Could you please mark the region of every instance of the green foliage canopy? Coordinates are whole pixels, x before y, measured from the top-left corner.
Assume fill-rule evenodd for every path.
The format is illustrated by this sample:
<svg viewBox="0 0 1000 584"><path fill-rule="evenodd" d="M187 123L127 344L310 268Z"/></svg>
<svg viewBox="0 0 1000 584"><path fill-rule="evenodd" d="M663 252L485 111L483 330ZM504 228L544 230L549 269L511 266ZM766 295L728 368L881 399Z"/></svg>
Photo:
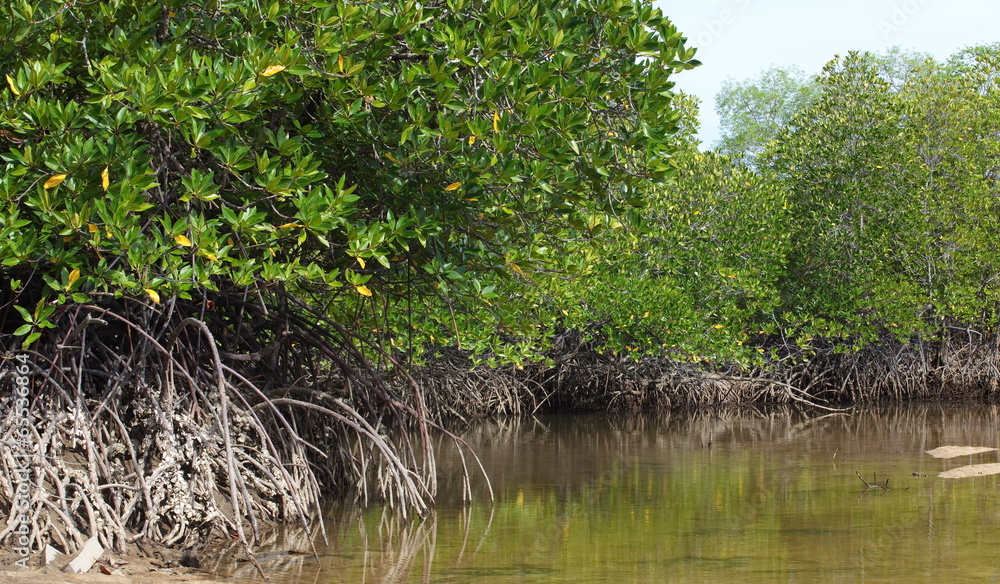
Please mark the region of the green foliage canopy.
<svg viewBox="0 0 1000 584"><path fill-rule="evenodd" d="M851 351L894 335L901 342L942 339L961 329L967 338L996 331L1000 276L997 150L999 47L987 46L965 50L945 63L897 50L881 55L854 53L833 60L812 83L776 68L758 78L726 89L732 130L722 152L699 153L690 138L675 158L676 179L650 196L643 229L633 233L611 232L605 239L586 289L567 308L566 322L590 329L605 348L637 357L650 354L722 362L754 363L808 350L814 341Z"/></svg>
<svg viewBox="0 0 1000 584"><path fill-rule="evenodd" d="M817 84L798 68L771 67L763 71L758 77L741 81L730 79L725 82L716 97L716 111L720 118L721 135L715 146L718 151L736 160L750 164L792 119L796 113L805 109L816 99Z"/></svg>
<svg viewBox="0 0 1000 584"><path fill-rule="evenodd" d="M117 0L109 2L14 2L0 8L0 70L6 78L0 94L0 261L14 291L57 303L120 295L199 300L207 291L292 286L301 293L318 293L325 308L346 321L363 302L420 293L439 298L495 295L489 278L543 268L570 271L580 266L569 252L583 240L595 219L640 204L642 188L667 177L677 116L671 105L671 74L697 65L681 34L658 11L640 2L605 0L565 3L549 0L334 2L314 1L152 2ZM39 325L43 303L29 319Z"/></svg>
<svg viewBox="0 0 1000 584"><path fill-rule="evenodd" d="M572 283L559 295L567 304L563 321L575 328L588 329L603 348L634 356L657 355L680 359L751 362L761 358L749 343L775 324L775 310L781 303L776 284L784 272L784 253L787 247L788 217L784 191L746 167L713 152L700 153L693 136L696 129L688 123L686 139L674 159L677 170L671 181L650 194L640 227L633 230L608 230L601 239L592 274L583 280L585 291ZM680 100L681 111L693 112L696 103Z"/></svg>
<svg viewBox="0 0 1000 584"><path fill-rule="evenodd" d="M797 113L759 160L761 174L785 191L791 214L787 272L780 282L785 327L819 335L854 339L861 346L889 332L904 341L916 338L945 338L949 327L969 327L982 332L995 331L998 274L996 146L997 46L966 50L946 64L895 51L886 55L852 54L829 63L818 80L818 94L813 104Z"/></svg>

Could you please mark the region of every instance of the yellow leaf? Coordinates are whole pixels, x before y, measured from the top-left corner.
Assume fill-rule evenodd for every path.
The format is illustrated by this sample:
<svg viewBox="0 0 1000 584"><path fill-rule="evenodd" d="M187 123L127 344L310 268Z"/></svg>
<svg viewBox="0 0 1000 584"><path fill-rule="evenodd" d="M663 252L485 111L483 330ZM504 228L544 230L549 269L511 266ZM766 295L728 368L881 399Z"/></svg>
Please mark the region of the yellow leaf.
<svg viewBox="0 0 1000 584"><path fill-rule="evenodd" d="M364 296L372 296L372 292L365 286L364 285L355 286L358 293Z"/></svg>
<svg viewBox="0 0 1000 584"><path fill-rule="evenodd" d="M279 229L286 229L294 227L302 227L302 225L298 223L288 223L278 226Z"/></svg>
<svg viewBox="0 0 1000 584"><path fill-rule="evenodd" d="M181 234L174 237L175 242L182 246L187 247L191 247L192 243L185 235Z"/></svg>
<svg viewBox="0 0 1000 584"><path fill-rule="evenodd" d="M14 95L19 97L20 96L20 92L15 88L14 82L10 75L5 75L6 79L11 90Z"/></svg>
<svg viewBox="0 0 1000 584"><path fill-rule="evenodd" d="M281 72L281 71L285 71L286 67L282 65L273 65L266 68L260 75L263 77L269 77Z"/></svg>
<svg viewBox="0 0 1000 584"><path fill-rule="evenodd" d="M524 272L523 271L518 265L512 263L508 263L509 267L514 271L519 274L519 275L524 276Z"/></svg>
<svg viewBox="0 0 1000 584"><path fill-rule="evenodd" d="M493 128L494 132L499 132L499 126L500 116L498 112L494 112L493 117Z"/></svg>
<svg viewBox="0 0 1000 584"><path fill-rule="evenodd" d="M110 184L109 173L109 169L106 165L101 174L102 186L103 190L107 191Z"/></svg>
<svg viewBox="0 0 1000 584"><path fill-rule="evenodd" d="M471 135L473 136L469 136L468 141L468 145L471 146L475 144L476 140L477 139L475 135Z"/></svg>
<svg viewBox="0 0 1000 584"><path fill-rule="evenodd" d="M50 189L54 188L59 185L64 181L67 176L66 174L59 174L51 176L44 184L43 187L46 189Z"/></svg>
<svg viewBox="0 0 1000 584"><path fill-rule="evenodd" d="M714 328L717 329L721 329L725 328L724 325L716 324L718 325L714 325Z"/></svg>
<svg viewBox="0 0 1000 584"><path fill-rule="evenodd" d="M339 72L343 73L344 69L344 60L342 55L338 55L338 59L337 60Z"/></svg>
<svg viewBox="0 0 1000 584"><path fill-rule="evenodd" d="M398 163L396 164L401 164L399 160L391 154L387 153L386 152L386 157L393 162Z"/></svg>
<svg viewBox="0 0 1000 584"><path fill-rule="evenodd" d="M89 223L87 224L88 232L91 233L97 233L99 229L97 225L93 223Z"/></svg>
<svg viewBox="0 0 1000 584"><path fill-rule="evenodd" d="M364 269L366 268L366 263L363 258L359 257L356 257L356 260L363 270Z"/></svg>
<svg viewBox="0 0 1000 584"><path fill-rule="evenodd" d="M216 255L212 253L206 253L208 252L201 254L205 257L211 261L215 262L219 260L218 259Z"/></svg>
<svg viewBox="0 0 1000 584"><path fill-rule="evenodd" d="M149 297L154 303L159 304L160 302L160 296L155 290L147 288L145 291Z"/></svg>
<svg viewBox="0 0 1000 584"><path fill-rule="evenodd" d="M454 182L449 185L444 189L447 191L452 191L456 190L461 187L462 183L460 182Z"/></svg>
<svg viewBox="0 0 1000 584"><path fill-rule="evenodd" d="M72 287L75 282L80 278L81 274L80 270L76 267L69 275L69 284L67 288Z"/></svg>

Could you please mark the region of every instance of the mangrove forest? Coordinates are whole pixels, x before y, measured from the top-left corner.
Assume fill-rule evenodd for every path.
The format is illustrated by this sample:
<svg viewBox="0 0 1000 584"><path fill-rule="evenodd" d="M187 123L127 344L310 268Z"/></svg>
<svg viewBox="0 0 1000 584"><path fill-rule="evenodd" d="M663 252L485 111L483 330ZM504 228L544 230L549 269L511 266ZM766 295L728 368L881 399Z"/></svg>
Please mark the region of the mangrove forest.
<svg viewBox="0 0 1000 584"><path fill-rule="evenodd" d="M718 101L724 136L715 146L698 143L698 100L675 89L675 79L701 64L681 30L645 0L343 0L111 0L36 1L0 5L0 446L0 544L37 552L51 544L70 554L92 537L113 551L148 542L180 548L217 536L231 538L251 558L263 527L278 522L312 526L330 499L386 506L404 522L430 512L438 492L437 441L453 442L468 498L484 471L457 431L481 419L506 420L550 412L659 412L722 405L771 405L833 411L884 401L996 398L1000 385L1000 45L970 47L942 62L918 53L844 53L813 76L779 67L725 87Z"/></svg>

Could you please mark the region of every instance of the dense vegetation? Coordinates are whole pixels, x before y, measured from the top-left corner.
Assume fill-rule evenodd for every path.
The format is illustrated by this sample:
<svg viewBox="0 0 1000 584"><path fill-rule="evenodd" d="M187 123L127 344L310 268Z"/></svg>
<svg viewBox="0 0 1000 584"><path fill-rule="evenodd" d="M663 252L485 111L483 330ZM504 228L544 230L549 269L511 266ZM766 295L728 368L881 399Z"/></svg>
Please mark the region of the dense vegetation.
<svg viewBox="0 0 1000 584"><path fill-rule="evenodd" d="M827 346L851 352L894 340L904 344L955 340L982 344L996 336L1000 287L1000 189L997 160L1000 132L999 46L969 48L942 64L923 57L895 52L885 55L852 54L833 60L815 80L793 83L796 74L771 72L745 84L730 84L722 104L743 104L723 126L731 129L718 144L721 151L700 152L692 144L676 156L678 174L671 185L650 197L645 230L636 238L613 236L586 306L591 318L606 319L604 338L617 349L758 365L760 358L787 354L770 350ZM756 123L745 113L756 112Z"/></svg>
<svg viewBox="0 0 1000 584"><path fill-rule="evenodd" d="M781 68L726 88L720 102L727 133L716 149L703 152L695 139L697 102L674 94L671 75L698 65L682 36L656 9L632 1L480 0L369 3L283 2L25 2L0 8L0 233L1 342L7 352L31 356L36 498L33 547L54 538L70 549L94 532L111 548L142 538L180 545L221 528L249 547L262 520L309 520L326 492L388 502L404 513L426 511L436 492L431 436L447 419L552 407L656 406L758 400L849 400L941 394L958 379L975 392L999 388L1000 218L1000 46L971 48L943 63L904 53L838 56L815 80ZM8 501L15 488L9 473L0 484L0 497ZM3 440L16 423L4 402Z"/></svg>
<svg viewBox="0 0 1000 584"><path fill-rule="evenodd" d="M308 520L324 493L379 497L405 513L426 511L436 491L429 431L434 421L418 384L399 363L423 359L428 343L491 352L500 359L524 359L545 318L531 279L581 272L585 243L616 217L634 214L648 188L666 179L679 115L672 106L670 75L697 65L679 32L650 5L632 1L478 0L362 2L208 2L118 0L110 2L11 2L0 8L0 160L0 249L3 347L31 355L35 504L31 515L33 548L55 537L65 549L74 549L90 534L115 549L139 537L177 545L220 528L249 544L263 519ZM4 441L14 426L14 408L4 407ZM8 501L15 486L7 473L0 491Z"/></svg>

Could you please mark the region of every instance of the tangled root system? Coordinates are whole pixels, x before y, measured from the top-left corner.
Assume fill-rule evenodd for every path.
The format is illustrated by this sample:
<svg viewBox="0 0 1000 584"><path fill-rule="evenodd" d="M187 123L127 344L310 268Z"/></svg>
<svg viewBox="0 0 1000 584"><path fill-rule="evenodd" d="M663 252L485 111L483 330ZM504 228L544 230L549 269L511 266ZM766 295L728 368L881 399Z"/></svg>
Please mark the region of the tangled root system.
<svg viewBox="0 0 1000 584"><path fill-rule="evenodd" d="M153 305L117 301L103 305L77 305L54 316L56 327L27 353L30 358L32 446L31 547L36 550L51 542L70 553L95 534L106 548L121 550L128 543L144 540L187 546L212 534L236 538L250 552L264 524L278 521L308 523L317 516L324 494L380 500L405 516L426 512L435 490L434 460L418 384L404 384L405 395L386 384L395 362L346 328L325 318L288 294L276 294L268 304L247 304L239 298L216 296L211 310L175 302ZM13 367L3 368L0 505L13 504L17 449L14 442ZM12 520L0 532L0 541L10 540L15 525Z"/></svg>

